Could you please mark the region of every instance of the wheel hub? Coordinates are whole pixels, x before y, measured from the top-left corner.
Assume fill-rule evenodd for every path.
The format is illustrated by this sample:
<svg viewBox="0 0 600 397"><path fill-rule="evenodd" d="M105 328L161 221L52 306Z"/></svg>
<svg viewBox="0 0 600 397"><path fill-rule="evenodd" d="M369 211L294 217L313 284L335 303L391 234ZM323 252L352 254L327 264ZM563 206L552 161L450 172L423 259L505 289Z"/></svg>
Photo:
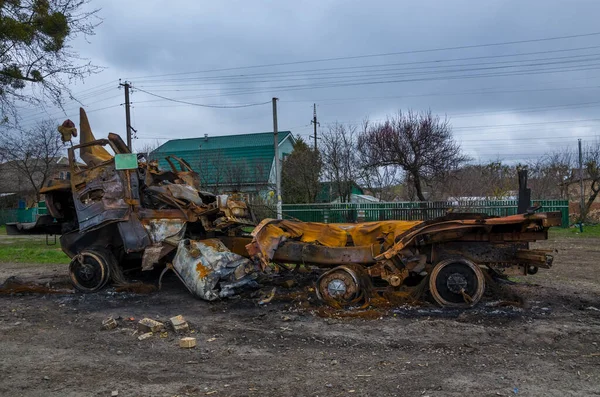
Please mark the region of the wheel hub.
<svg viewBox="0 0 600 397"><path fill-rule="evenodd" d="M335 307L340 307L340 305L348 305L357 302L363 295L362 287L357 275L364 270L358 265L351 264L337 267L326 272L319 277L316 283L316 291L318 299L323 301Z"/></svg>
<svg viewBox="0 0 600 397"><path fill-rule="evenodd" d="M82 280L89 281L93 278L94 274L94 270L91 265L85 264L79 269L78 273Z"/></svg>
<svg viewBox="0 0 600 397"><path fill-rule="evenodd" d="M449 290L454 293L458 294L462 292L461 291L466 289L468 285L467 278L466 280L465 276L459 273L452 273L447 279L446 283Z"/></svg>
<svg viewBox="0 0 600 397"><path fill-rule="evenodd" d="M347 289L346 285L343 280L339 279L334 279L329 282L327 287L329 295L332 297L342 296L346 293Z"/></svg>
<svg viewBox="0 0 600 397"><path fill-rule="evenodd" d="M96 250L86 250L73 257L69 267L71 281L76 288L83 292L92 292L101 289L108 281L110 277L110 265L112 258L111 253L101 249Z"/></svg>

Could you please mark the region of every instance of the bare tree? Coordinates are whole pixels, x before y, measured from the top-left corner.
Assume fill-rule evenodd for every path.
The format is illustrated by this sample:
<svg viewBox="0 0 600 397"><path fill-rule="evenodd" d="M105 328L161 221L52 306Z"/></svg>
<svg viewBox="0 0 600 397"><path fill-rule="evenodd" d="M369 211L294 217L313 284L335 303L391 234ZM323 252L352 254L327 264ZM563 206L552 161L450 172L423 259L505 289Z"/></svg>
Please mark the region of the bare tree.
<svg viewBox="0 0 600 397"><path fill-rule="evenodd" d="M41 199L39 191L57 170L59 158L63 152L63 145L59 134L56 130L56 124L52 121L48 120L38 124L31 129L12 133L4 133L0 141L0 157L5 160L4 166L14 172L13 179L24 179L35 196L37 202Z"/></svg>
<svg viewBox="0 0 600 397"><path fill-rule="evenodd" d="M585 221L594 203L600 192L600 141L596 141L595 143L587 145L584 150L583 157L584 155L584 172L587 173L587 180L589 177L590 191L586 195L587 197L584 203L584 207L582 212L580 215L580 221Z"/></svg>
<svg viewBox="0 0 600 397"><path fill-rule="evenodd" d="M436 189L445 192L447 196L458 198L464 198L471 197L491 199L503 199L513 194L518 189L518 185L516 177L516 168L504 163L499 159L485 164L468 164L450 172L443 181L436 183Z"/></svg>
<svg viewBox="0 0 600 397"><path fill-rule="evenodd" d="M249 180L253 182L256 193L274 188L270 182L269 179L272 163L273 162L254 159L247 166L247 172L249 176Z"/></svg>
<svg viewBox="0 0 600 397"><path fill-rule="evenodd" d="M246 163L242 161L229 160L224 162L224 177L225 183L229 189L235 192L241 192L243 187L245 183L247 183L249 177L248 172L248 168Z"/></svg>
<svg viewBox="0 0 600 397"><path fill-rule="evenodd" d="M282 182L283 198L286 203L314 203L320 190L320 179L322 164L319 152L310 147L300 138L294 143L292 153L283 160L282 165Z"/></svg>
<svg viewBox="0 0 600 397"><path fill-rule="evenodd" d="M347 126L337 123L329 127L328 131L321 136L320 152L323 163L323 171L325 178L333 184L333 187L341 202L349 202L351 197L352 188L359 178L360 171L357 148L357 128L353 126Z"/></svg>
<svg viewBox="0 0 600 397"><path fill-rule="evenodd" d="M147 142L147 141L143 144L136 148L138 153L140 154L144 154L147 160L158 160L156 151L161 145L160 141L158 140L153 141L155 142Z"/></svg>
<svg viewBox="0 0 600 397"><path fill-rule="evenodd" d="M568 199L568 185L567 181L571 175L575 164L575 154L571 149L567 149L548 154L536 160L528 162L529 176L529 185L531 188L533 198L555 199Z"/></svg>
<svg viewBox="0 0 600 397"><path fill-rule="evenodd" d="M361 186L367 189L377 198L383 201L392 201L396 196L396 186L400 183L402 176L398 166L394 165L388 165L380 166L372 164L369 150L361 145L357 145L358 166L359 170ZM363 121L363 128L361 132L363 136L368 133L369 127L369 120Z"/></svg>
<svg viewBox="0 0 600 397"><path fill-rule="evenodd" d="M435 186L435 190L443 192L447 197L451 197L457 199L471 197L487 197L490 190L491 190L487 179L483 178L486 172L485 165L477 164L468 164L458 169L450 172L447 177L443 181L439 181Z"/></svg>
<svg viewBox="0 0 600 397"><path fill-rule="evenodd" d="M365 134L361 135L358 143L361 148L366 151L370 166L398 166L407 173L407 178L414 187L417 198L421 201L426 200L423 188L425 184L444 177L448 172L456 169L467 161L468 157L462 154L460 147L453 139L450 125L447 120L442 120L430 112L418 113L410 111L404 113L400 112L395 116L382 123L371 125Z"/></svg>
<svg viewBox="0 0 600 397"><path fill-rule="evenodd" d="M199 176L201 187L217 194L221 193L221 189L225 181L228 162L227 161L222 150L201 151L200 150L200 155L193 168L196 170Z"/></svg>

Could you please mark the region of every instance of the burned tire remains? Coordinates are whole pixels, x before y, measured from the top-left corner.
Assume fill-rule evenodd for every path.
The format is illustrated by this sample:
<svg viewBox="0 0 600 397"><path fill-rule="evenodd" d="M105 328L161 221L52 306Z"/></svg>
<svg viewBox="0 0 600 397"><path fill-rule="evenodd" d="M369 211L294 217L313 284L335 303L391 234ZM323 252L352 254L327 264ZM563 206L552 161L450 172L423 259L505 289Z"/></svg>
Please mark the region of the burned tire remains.
<svg viewBox="0 0 600 397"><path fill-rule="evenodd" d="M363 268L359 265L347 265L337 267L326 272L319 277L316 283L316 293L319 300L337 306L346 306L363 301L368 293L368 289L365 278L367 277Z"/></svg>
<svg viewBox="0 0 600 397"><path fill-rule="evenodd" d="M467 259L447 259L437 264L434 268L429 279L429 288L433 298L439 304L446 307L465 308L473 306L477 304L483 295L485 288L485 281L483 273L479 266L468 260Z"/></svg>
<svg viewBox="0 0 600 397"><path fill-rule="evenodd" d="M69 269L70 276L73 286L80 291L85 292L95 292L101 289L106 285L110 278L111 261L113 260L111 252L97 248L83 251L73 257L70 264Z"/></svg>

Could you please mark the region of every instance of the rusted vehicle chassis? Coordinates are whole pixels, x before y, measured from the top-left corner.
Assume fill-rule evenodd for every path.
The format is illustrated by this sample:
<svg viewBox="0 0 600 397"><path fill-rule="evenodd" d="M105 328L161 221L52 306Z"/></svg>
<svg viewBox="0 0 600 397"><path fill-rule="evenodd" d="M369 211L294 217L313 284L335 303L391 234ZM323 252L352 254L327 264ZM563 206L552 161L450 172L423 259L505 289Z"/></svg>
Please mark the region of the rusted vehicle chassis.
<svg viewBox="0 0 600 397"><path fill-rule="evenodd" d="M529 249L529 242L547 239L548 228L561 224L560 213L533 213L498 218L477 214L455 214L425 222L386 221L357 224L324 224L271 220L265 220L252 232L253 238L227 237L221 239L231 251L260 261L263 267L271 263L308 264L330 269L317 279L316 292L322 300L344 304L368 300L371 295L391 290L420 293L428 288L435 300L442 306L466 307L476 304L484 293L486 279L491 280L491 275L502 276L536 274L539 268L551 268L553 258L548 251Z"/></svg>
<svg viewBox="0 0 600 397"><path fill-rule="evenodd" d="M416 297L429 290L435 301L444 306L469 307L481 300L489 276L535 274L539 268L550 268L553 257L544 251L529 249L529 242L546 239L548 227L560 225L560 213L531 213L498 218L479 214L455 214L425 222L388 221L353 224L328 224L266 219L257 225L252 212L246 203L234 195L217 195L201 190L198 176L186 162L173 156L166 157L170 170L160 170L157 163L141 156L134 157L118 135L109 133L108 139L95 139L84 111L80 110L81 143L68 149L71 180L52 180L43 188L49 213L35 224L22 227L22 231L41 231L61 235L61 247L72 259L70 266L71 279L76 288L88 292L97 291L109 283L126 284L128 271L173 270L192 293L200 298L212 300L229 296L250 285L255 285L256 274L275 263L284 266L305 264L324 269L316 283L317 297L336 306L363 304L376 294L407 293ZM76 135L76 128L63 124L61 134ZM123 167L123 159L134 160Z"/></svg>

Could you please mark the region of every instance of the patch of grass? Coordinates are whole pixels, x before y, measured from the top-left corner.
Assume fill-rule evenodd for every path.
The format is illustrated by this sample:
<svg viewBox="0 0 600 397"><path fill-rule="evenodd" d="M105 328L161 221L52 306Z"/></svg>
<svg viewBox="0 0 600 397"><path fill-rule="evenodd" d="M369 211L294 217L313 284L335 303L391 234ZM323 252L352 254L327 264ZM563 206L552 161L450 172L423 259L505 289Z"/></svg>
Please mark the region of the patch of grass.
<svg viewBox="0 0 600 397"><path fill-rule="evenodd" d="M6 226L4 225L0 225L0 235L6 235Z"/></svg>
<svg viewBox="0 0 600 397"><path fill-rule="evenodd" d="M556 227L550 228L549 233L550 237L565 237L588 238L600 238L600 225L584 225L583 229L583 233L580 233L579 227L560 228Z"/></svg>
<svg viewBox="0 0 600 397"><path fill-rule="evenodd" d="M51 264L67 264L71 261L62 251L59 244L51 245L46 244L45 236L32 236L12 238L3 236L0 242L0 263L28 263Z"/></svg>

